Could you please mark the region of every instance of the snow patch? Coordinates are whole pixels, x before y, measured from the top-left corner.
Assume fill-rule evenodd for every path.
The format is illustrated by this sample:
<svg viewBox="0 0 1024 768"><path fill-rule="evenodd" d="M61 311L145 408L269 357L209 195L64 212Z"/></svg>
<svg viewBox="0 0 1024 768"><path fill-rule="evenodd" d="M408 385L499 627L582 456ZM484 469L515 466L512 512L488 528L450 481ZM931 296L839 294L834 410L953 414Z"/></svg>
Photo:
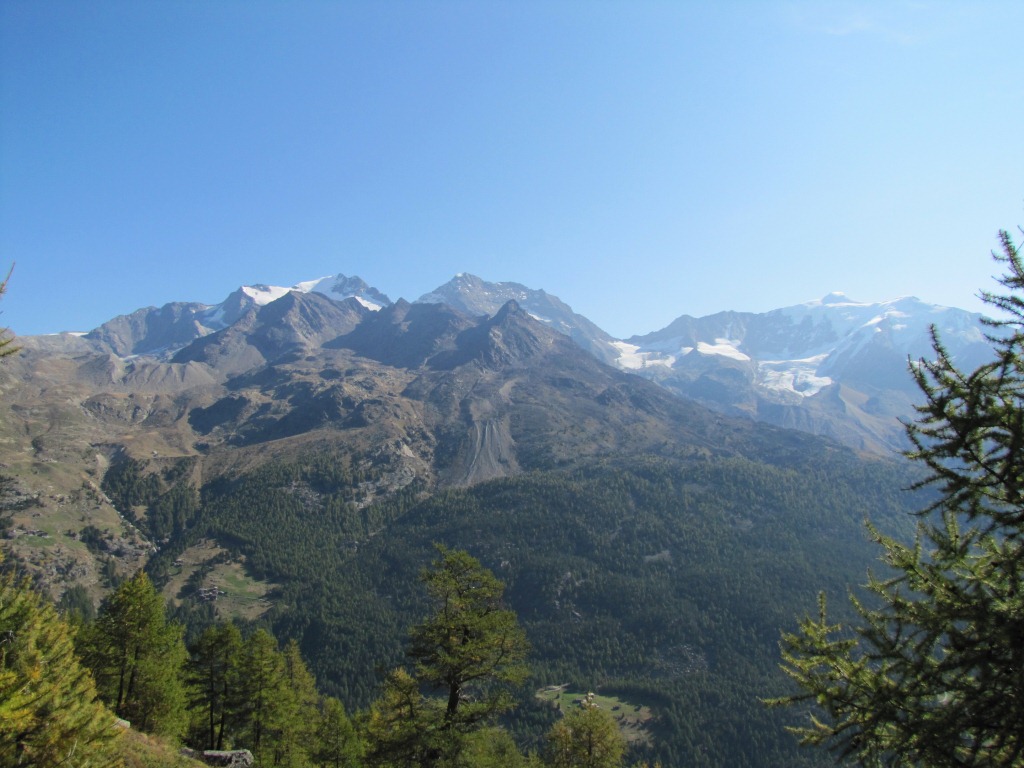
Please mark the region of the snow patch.
<svg viewBox="0 0 1024 768"><path fill-rule="evenodd" d="M641 351L639 346L622 341L612 341L611 345L619 351L617 362L620 367L627 370L637 370L653 366L658 366L671 368L677 359L673 356L662 357L655 353Z"/></svg>
<svg viewBox="0 0 1024 768"><path fill-rule="evenodd" d="M737 348L738 342L722 338L717 338L712 345L705 342L698 342L697 349L698 353L708 355L717 355L741 361L750 361L750 357L742 352Z"/></svg>
<svg viewBox="0 0 1024 768"><path fill-rule="evenodd" d="M361 296L353 296L359 303L367 309L375 312L381 310L383 307L383 305L370 301L366 299Z"/></svg>
<svg viewBox="0 0 1024 768"><path fill-rule="evenodd" d="M288 293L290 289L277 286L258 285L254 286L242 286L241 291L251 298L257 306L264 306L282 297Z"/></svg>
<svg viewBox="0 0 1024 768"><path fill-rule="evenodd" d="M758 364L758 379L761 386L771 390L792 392L803 397L813 396L834 382L831 378L818 375L817 370L829 355L824 354L800 360L763 361Z"/></svg>
<svg viewBox="0 0 1024 768"><path fill-rule="evenodd" d="M619 351L619 355L617 361L620 367L627 369L638 369L644 367L645 358L647 353L640 352L639 346L630 344L623 341L613 341L611 345Z"/></svg>
<svg viewBox="0 0 1024 768"><path fill-rule="evenodd" d="M325 281L333 279L333 276L326 276L313 280L300 282L295 284L292 289L304 293L313 292L319 284Z"/></svg>
<svg viewBox="0 0 1024 768"><path fill-rule="evenodd" d="M205 327L217 330L222 328L226 325L223 304L219 304L209 310L207 310L199 315L201 324Z"/></svg>
<svg viewBox="0 0 1024 768"><path fill-rule="evenodd" d="M339 274L326 276L313 280L299 282L288 288L267 285L243 286L242 290L247 295L259 306L265 305L283 296L290 291L295 291L301 293L319 293L335 300L341 301L347 298L354 298L370 311L379 311L385 305L353 291L353 287L359 291L360 280ZM355 284L348 290L335 290L339 287L345 287L349 279Z"/></svg>

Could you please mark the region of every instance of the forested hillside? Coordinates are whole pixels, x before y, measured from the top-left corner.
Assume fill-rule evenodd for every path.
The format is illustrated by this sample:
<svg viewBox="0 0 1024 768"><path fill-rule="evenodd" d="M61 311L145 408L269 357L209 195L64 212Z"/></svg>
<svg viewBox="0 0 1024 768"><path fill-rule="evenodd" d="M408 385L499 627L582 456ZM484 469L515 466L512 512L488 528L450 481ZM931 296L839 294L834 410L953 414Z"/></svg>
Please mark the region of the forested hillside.
<svg viewBox="0 0 1024 768"><path fill-rule="evenodd" d="M517 612L531 644L532 677L513 720L517 735L534 745L551 721L551 710L533 701L533 689L568 682L578 689L615 691L654 710L653 740L640 752L670 765L764 765L813 761L814 755L799 754L778 713L765 712L758 699L786 688L776 667L779 632L812 608L819 587L840 598L850 586L864 582L875 555L862 521L869 515L886 530L907 536L910 511L922 502L899 490L912 480L906 468L894 462L857 463L841 451L781 466L734 457L604 459L446 491L422 499L413 489L393 501L358 510L346 500L351 487L327 455L317 455L287 464L271 464L241 477L208 485L187 534L153 561L152 572L165 580L182 550L207 538L243 556L253 576L278 584L273 607L265 618L278 636L296 638L323 687L353 707L366 706L379 693L380 671L401 663L406 628L421 617L422 601L415 575L431 557L434 542L471 551L507 583L509 604Z"/></svg>
<svg viewBox="0 0 1024 768"><path fill-rule="evenodd" d="M215 622L238 621L245 635L261 627L283 642L295 640L322 688L352 713L409 689L387 673L403 663L408 631L425 613L418 575L434 556L434 544L467 551L507 585L506 599L527 634L530 675L505 721L522 749L539 749L559 714L535 693L556 690L611 697L631 734L630 759L660 760L664 766L814 764L821 756L801 752L783 727L793 715L767 711L759 700L788 690L777 665L779 634L812 608L820 587L838 597L864 583L875 556L863 522L869 516L884 530L904 538L922 501L905 492L913 473L900 459L866 459L832 441L709 412L648 382L604 365L509 301L494 317L473 318L443 305L397 303L373 313L351 299L339 303L319 294L288 294L180 350L172 363L98 353L80 340L38 342L0 371L4 410L0 446L10 479L11 549L40 585L85 619L96 613L99 600L144 566L193 643Z"/></svg>

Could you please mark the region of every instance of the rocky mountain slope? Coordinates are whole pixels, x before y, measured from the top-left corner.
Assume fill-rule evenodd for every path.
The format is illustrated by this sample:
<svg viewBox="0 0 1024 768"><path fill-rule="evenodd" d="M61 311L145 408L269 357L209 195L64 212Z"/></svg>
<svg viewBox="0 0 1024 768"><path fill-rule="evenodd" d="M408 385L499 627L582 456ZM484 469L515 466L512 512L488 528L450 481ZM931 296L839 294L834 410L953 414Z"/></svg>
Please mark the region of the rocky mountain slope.
<svg viewBox="0 0 1024 768"><path fill-rule="evenodd" d="M323 684L353 707L365 704L375 691L374 669L401 663L403 630L417 616L416 573L437 540L475 552L504 579L534 644L537 681L615 685L656 706L664 729L651 737L651 755L672 766L714 753L719 764L752 765L765 753L779 764L802 764L773 715L764 713L755 696L777 684L774 658L779 627L808 605L821 586L841 595L873 559L861 522L870 513L886 531L907 529L906 473L899 463L862 460L840 443L711 410L643 378L603 363L540 314L535 295L506 301L491 315L434 302L372 304L356 295L333 299L320 290L244 290L214 310L181 305L109 324L103 333L22 338L23 352L0 365L0 457L8 552L56 598L84 592L94 605L116 579L144 565L190 625L220 617L263 618L280 636L298 638ZM526 703L523 710L541 724L550 716Z"/></svg>
<svg viewBox="0 0 1024 768"><path fill-rule="evenodd" d="M907 299L876 304L856 303L841 295L763 314L727 312L703 318L681 317L661 331L617 342L555 297L514 283L490 283L462 274L414 303L392 301L358 278L338 275L285 288L245 286L214 306L181 302L116 318L89 333L24 338L24 352L0 368L3 403L0 458L20 480L22 498L65 509L55 517L36 511L22 521L24 530L38 530L31 520L95 517L112 527L120 519L100 488L111 462L146 458L169 466L182 457L195 457L194 480L251 465L291 449L289 442L343 441L364 462L383 469L360 492L363 505L420 480L427 488L466 485L584 456L643 451L681 442L705 447L754 441L759 432L741 420L718 422L724 433L699 439L694 425L717 423L693 401L725 414L833 437L861 451L889 456L903 444L900 419L912 418L915 393L905 362L930 352L929 325L936 324L946 345L969 368L988 350L977 315ZM40 570L58 586L66 574L87 574L95 595L100 594L103 557L66 541ZM157 541L142 528L115 536L126 568L137 567ZM659 390L601 365L602 360L661 385ZM38 535L20 542L26 556L43 556Z"/></svg>
<svg viewBox="0 0 1024 768"><path fill-rule="evenodd" d="M725 312L697 319L684 315L660 331L615 343L621 353L618 364L658 383L677 394L697 400L717 410L833 437L860 450L885 454L905 447L901 419L912 419L918 392L908 370L908 362L932 355L930 328L935 325L946 348L969 371L989 356L990 349L979 314L927 304L913 297L878 303L858 303L841 294L831 294L820 300L761 314Z"/></svg>
<svg viewBox="0 0 1024 768"><path fill-rule="evenodd" d="M969 369L985 356L988 348L980 315L907 298L875 303L856 302L841 294L765 313L723 312L698 319L685 314L661 330L623 340L615 339L553 295L515 283L491 283L465 272L419 298L412 306L402 300L396 314L418 316L420 305L445 305L472 319L493 316L510 299L548 328L566 336L601 361L651 380L673 393L694 400L721 412L831 437L860 451L886 455L906 448L901 420L913 418L917 393L907 369L908 361L931 355L930 326L935 325L950 352ZM241 287L219 304L174 303L121 316L82 336L81 349L95 349L122 358L138 356L153 360L183 362L217 354L238 372L267 359L262 347L294 343L299 350L309 327L289 342L268 315L261 322L261 336L243 342L259 309L291 294L353 301L349 307L351 331L366 314L393 307L390 298L358 278L339 274L286 288L262 285ZM382 328L369 324L348 342L353 349L383 348ZM395 363L404 354L420 355L416 339L403 338L408 351L388 350L384 362ZM203 344L185 351L194 341L206 338ZM226 337L210 338L213 334L230 329ZM316 331L306 341L318 341Z"/></svg>
<svg viewBox="0 0 1024 768"><path fill-rule="evenodd" d="M420 297L417 303L442 303L458 309L472 316L493 315L508 301L516 301L524 310L549 327L573 339L578 345L605 363L613 364L620 354L614 343L614 339L588 319L576 313L560 299L542 290L534 290L517 283L507 282L492 283L470 274L464 273L456 276L451 281Z"/></svg>
<svg viewBox="0 0 1024 768"><path fill-rule="evenodd" d="M323 295L336 301L352 298L366 309L375 311L392 303L389 298L359 278L339 274L315 280L302 282L288 288L260 284L240 287L219 304L209 305L191 302L174 302L159 308L147 307L112 319L83 336L101 348L120 356L139 355L166 357L197 339L232 326L249 313L291 293Z"/></svg>
<svg viewBox="0 0 1024 768"><path fill-rule="evenodd" d="M662 330L624 340L613 339L554 296L513 283L490 283L463 273L418 301L445 302L472 314L493 314L504 301L515 298L533 316L567 336L603 361L656 382L673 393L697 401L717 411L831 437L858 450L886 455L906 448L901 420L913 419L917 390L908 371L908 362L932 354L930 329L934 324L948 350L969 370L988 355L989 347L980 315L907 298L875 303L856 302L837 292L822 299L765 313L724 312L701 318L683 315Z"/></svg>
<svg viewBox="0 0 1024 768"><path fill-rule="evenodd" d="M716 438L698 436L715 417L653 385L609 368L511 301L492 317L471 317L446 305L397 303L373 312L354 296L338 302L316 291L289 291L271 302L250 302L229 326L197 336L187 344L154 346L194 305L151 312L145 322L113 321L95 334L24 338L23 352L0 368L2 400L0 460L38 506L18 513L16 531L46 531L47 536L20 536L12 543L59 591L63 575L83 577L98 596L103 558L64 534L86 519L115 531L125 568L135 568L168 531L119 523L131 510L114 510L101 486L111 465L143 459L156 471L189 459L193 481L252 467L304 445L339 443L374 475L359 491L364 506L417 480L427 489L517 474L522 468L625 449L644 450L685 434L704 447L728 444L730 432L757 434L752 425L736 423ZM118 355L126 346L155 348L153 354ZM138 330L160 328L157 338ZM159 327L159 316L172 322Z"/></svg>

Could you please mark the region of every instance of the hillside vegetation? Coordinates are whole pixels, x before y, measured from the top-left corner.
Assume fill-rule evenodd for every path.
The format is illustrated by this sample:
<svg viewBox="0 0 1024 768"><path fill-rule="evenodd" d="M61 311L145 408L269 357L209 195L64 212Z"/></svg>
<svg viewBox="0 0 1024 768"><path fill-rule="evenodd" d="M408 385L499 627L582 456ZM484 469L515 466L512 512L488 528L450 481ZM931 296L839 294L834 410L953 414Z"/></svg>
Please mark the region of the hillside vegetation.
<svg viewBox="0 0 1024 768"><path fill-rule="evenodd" d="M7 466L10 549L42 588L85 619L97 611L99 600L144 566L192 642L215 623L236 619L246 634L262 629L297 643L321 689L353 713L407 689L388 673L403 663L408 630L424 618L418 577L439 544L471 554L506 584L505 599L527 635L531 676L517 688L518 705L502 717L522 749L540 749L559 713L532 693L555 683L649 707L643 738L633 739L631 756L676 765L812 765L821 757L800 751L782 728L798 716L761 707L760 698L788 690L776 663L779 634L812 608L819 587L838 598L865 582L875 555L863 523L867 517L898 538L911 535L910 514L925 502L904 491L915 477L901 460L868 459L825 439L716 414L636 377L609 368L510 302L490 318L471 317L443 305L395 304L377 312L317 295L291 294L179 349L171 360L124 358L97 350L95 339L33 340L24 354L0 365L0 457Z"/></svg>
<svg viewBox="0 0 1024 768"><path fill-rule="evenodd" d="M324 689L354 707L366 706L379 692L379 671L402 662L405 628L422 616L415 576L438 542L472 552L507 583L509 604L517 613L531 643L532 683L524 689L512 726L527 743L536 743L553 716L528 693L545 684L569 682L579 689L616 693L651 706L653 739L639 751L666 764L752 765L810 760L783 731L784 716L764 711L758 699L785 686L777 667L778 632L811 607L819 587L838 597L865 579L875 554L862 522L869 515L891 533L909 535L909 510L922 504L900 490L912 481L906 468L893 463L851 463L842 454L784 467L735 458L601 460L436 493L425 498L412 490L391 502L358 510L343 500L350 487L328 471L337 464L320 455L288 465L274 464L205 489L200 509L178 546L209 540L242 556L251 576L277 585L272 606L264 619L280 637L296 637ZM169 546L152 563L153 574L170 573L178 549ZM194 622L202 623L205 604L196 605Z"/></svg>

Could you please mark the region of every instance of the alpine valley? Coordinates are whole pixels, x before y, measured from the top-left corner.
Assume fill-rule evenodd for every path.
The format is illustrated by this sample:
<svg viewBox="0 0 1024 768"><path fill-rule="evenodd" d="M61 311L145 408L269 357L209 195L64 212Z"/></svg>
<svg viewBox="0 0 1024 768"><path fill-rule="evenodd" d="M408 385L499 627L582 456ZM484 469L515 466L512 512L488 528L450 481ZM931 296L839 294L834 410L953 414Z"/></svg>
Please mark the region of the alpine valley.
<svg viewBox="0 0 1024 768"><path fill-rule="evenodd" d="M883 531L909 536L925 500L907 490L914 472L898 454L916 390L906 365L930 352L930 324L965 368L972 368L988 351L979 316L910 299L863 305L840 295L762 314L725 312L703 318L681 317L659 332L616 340L549 293L463 274L412 303L392 300L357 278L339 275L286 288L245 286L219 304L175 303L118 317L87 333L19 338L23 351L0 366L0 455L7 552L57 601L95 606L118 580L144 566L192 633L216 617L265 624L280 638L296 638L323 688L355 711L374 698L383 673L402 662L407 627L423 617L418 572L432 559L434 542L469 551L502 579L531 644L531 679L509 724L522 744L536 743L558 714L533 693L553 684L608 694L652 716L631 734L634 755L670 766L816 766L828 756L801 751L784 727L794 713L767 710L759 700L788 690L777 667L779 634L815 607L816 592L825 589L841 617L847 591L863 583L879 552L863 526L868 517Z"/></svg>

